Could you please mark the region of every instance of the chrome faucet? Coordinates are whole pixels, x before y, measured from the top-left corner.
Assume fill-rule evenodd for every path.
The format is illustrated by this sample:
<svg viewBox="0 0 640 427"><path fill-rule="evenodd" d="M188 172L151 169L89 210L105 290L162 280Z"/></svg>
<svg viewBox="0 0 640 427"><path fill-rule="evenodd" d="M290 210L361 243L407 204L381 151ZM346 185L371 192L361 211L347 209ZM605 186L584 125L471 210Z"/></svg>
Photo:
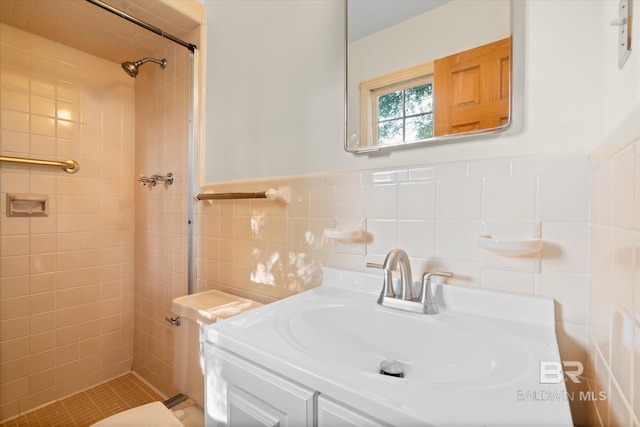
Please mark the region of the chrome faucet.
<svg viewBox="0 0 640 427"><path fill-rule="evenodd" d="M439 311L432 292L431 285L431 279L433 276L452 277L454 273L446 272L436 272L424 273L422 277L422 285L420 293L417 298L414 294L413 283L409 258L406 252L400 249L393 249L387 255L383 264L371 263L366 263L367 267L379 268L383 270L384 274L383 283L383 288L377 302L382 305L400 309L428 314L437 314ZM400 283L397 294L394 289L393 282L393 271L400 269Z"/></svg>
<svg viewBox="0 0 640 427"><path fill-rule="evenodd" d="M387 292L384 294L387 295L389 288L393 289L392 280L392 271L397 270L399 265L400 275L399 295L394 296L397 298L408 301L413 301L415 298L413 290L413 283L409 258L406 252L400 249L392 249L387 255L383 264L382 268L385 274L385 280L387 283ZM381 299L383 296L381 293Z"/></svg>

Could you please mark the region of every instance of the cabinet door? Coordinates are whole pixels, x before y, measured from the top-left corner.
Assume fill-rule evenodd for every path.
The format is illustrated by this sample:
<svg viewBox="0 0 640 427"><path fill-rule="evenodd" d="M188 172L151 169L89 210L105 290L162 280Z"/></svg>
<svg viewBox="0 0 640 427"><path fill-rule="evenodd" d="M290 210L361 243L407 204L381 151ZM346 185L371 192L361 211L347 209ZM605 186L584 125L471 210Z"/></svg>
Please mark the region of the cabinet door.
<svg viewBox="0 0 640 427"><path fill-rule="evenodd" d="M206 352L206 389L207 402L211 399L226 399L226 403L222 401L222 410L218 412L225 416L213 416L207 408L207 426L211 425L235 427L262 427L266 426L291 427L313 426L313 409L315 392L263 368L245 359L215 347L211 347ZM216 422L209 423L210 418Z"/></svg>
<svg viewBox="0 0 640 427"><path fill-rule="evenodd" d="M318 398L318 427L346 427L350 426L357 427L390 427L391 425L370 417L352 408L346 406L330 398L320 394Z"/></svg>

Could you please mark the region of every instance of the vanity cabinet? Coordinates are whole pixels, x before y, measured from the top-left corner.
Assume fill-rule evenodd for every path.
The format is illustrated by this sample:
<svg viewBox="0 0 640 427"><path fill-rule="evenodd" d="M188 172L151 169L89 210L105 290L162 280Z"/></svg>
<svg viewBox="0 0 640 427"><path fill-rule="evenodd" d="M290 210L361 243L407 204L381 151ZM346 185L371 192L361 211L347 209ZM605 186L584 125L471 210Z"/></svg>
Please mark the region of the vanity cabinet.
<svg viewBox="0 0 640 427"><path fill-rule="evenodd" d="M210 348L207 352L207 372L217 372L211 379L207 378L206 391L207 412L206 427L238 426L243 427L253 426L276 427L290 427L313 426L314 416L314 391L286 379L233 354L217 348ZM216 407L211 412L209 404L216 401Z"/></svg>
<svg viewBox="0 0 640 427"><path fill-rule="evenodd" d="M215 355L215 366L219 374L216 379L217 383L212 385L220 392L213 394L226 395L226 404L220 402L217 421L211 415L207 414L207 427L247 427L252 426L263 427L338 427L390 427L391 425L367 416L363 413L302 385L298 384L233 354L217 348L208 350L209 355Z"/></svg>
<svg viewBox="0 0 640 427"><path fill-rule="evenodd" d="M352 408L346 406L324 395L319 395L317 401L317 427L347 427L351 426L356 427L390 427L391 425L376 419L371 418L360 412Z"/></svg>

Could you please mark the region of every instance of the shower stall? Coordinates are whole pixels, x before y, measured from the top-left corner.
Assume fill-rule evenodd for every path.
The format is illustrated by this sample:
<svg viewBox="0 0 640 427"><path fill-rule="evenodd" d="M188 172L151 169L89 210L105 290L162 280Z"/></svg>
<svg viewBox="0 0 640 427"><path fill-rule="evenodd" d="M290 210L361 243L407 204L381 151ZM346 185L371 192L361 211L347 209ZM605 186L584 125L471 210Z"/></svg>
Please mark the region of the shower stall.
<svg viewBox="0 0 640 427"><path fill-rule="evenodd" d="M198 86L201 49L195 49L203 39L204 6L196 0L139 2L131 0L111 1L121 10L182 39L194 50L83 0L1 0L0 5L0 153L2 157L77 161L81 168L74 174L40 165L1 163L0 177L0 422L133 370L164 395L172 396L172 327L164 320L173 298L188 293L192 276L190 231L196 142L199 111L192 89ZM7 194L35 195L48 198L48 216L6 216ZM164 177L172 174L172 185L163 180L154 186L143 186L137 181L141 175Z"/></svg>

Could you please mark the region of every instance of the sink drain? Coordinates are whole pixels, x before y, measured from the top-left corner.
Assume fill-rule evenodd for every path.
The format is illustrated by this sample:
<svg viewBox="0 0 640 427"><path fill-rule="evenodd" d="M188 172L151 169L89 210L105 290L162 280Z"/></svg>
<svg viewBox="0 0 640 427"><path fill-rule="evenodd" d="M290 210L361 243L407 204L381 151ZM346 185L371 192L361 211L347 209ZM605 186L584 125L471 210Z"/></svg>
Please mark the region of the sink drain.
<svg viewBox="0 0 640 427"><path fill-rule="evenodd" d="M379 374L384 375L401 378L404 377L404 366L401 362L387 359L380 362L380 367Z"/></svg>

